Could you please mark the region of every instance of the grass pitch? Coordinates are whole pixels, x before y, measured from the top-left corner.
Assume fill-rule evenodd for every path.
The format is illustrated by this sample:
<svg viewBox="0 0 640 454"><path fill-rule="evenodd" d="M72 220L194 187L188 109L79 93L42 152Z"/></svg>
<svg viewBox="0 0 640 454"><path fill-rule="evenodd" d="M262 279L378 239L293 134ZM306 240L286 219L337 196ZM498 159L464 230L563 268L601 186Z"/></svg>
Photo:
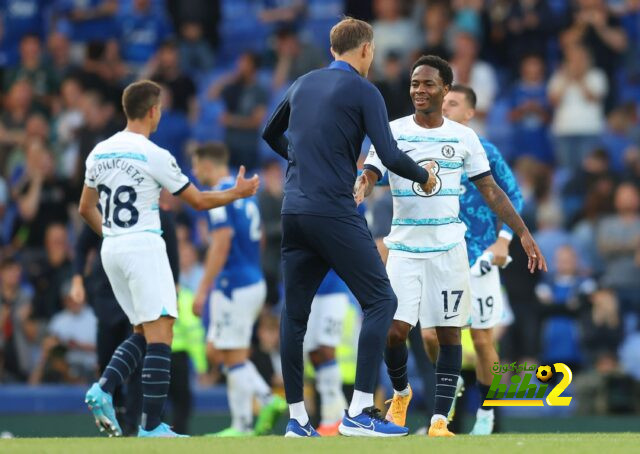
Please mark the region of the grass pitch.
<svg viewBox="0 0 640 454"><path fill-rule="evenodd" d="M351 438L341 437L318 439L286 439L276 436L235 439L224 439L195 437L187 439L147 439L125 438L118 439L94 438L33 438L0 440L0 452L14 454L67 454L71 453L94 454L191 453L203 454L208 453L234 454L238 453L261 454L306 454L325 453L332 454L387 453L410 454L441 453L445 452L471 454L480 453L566 453L595 454L630 453L637 452L640 445L640 434L625 433L569 434L549 434L509 434L475 437L460 435L452 439L430 439L424 436L414 436L392 439Z"/></svg>

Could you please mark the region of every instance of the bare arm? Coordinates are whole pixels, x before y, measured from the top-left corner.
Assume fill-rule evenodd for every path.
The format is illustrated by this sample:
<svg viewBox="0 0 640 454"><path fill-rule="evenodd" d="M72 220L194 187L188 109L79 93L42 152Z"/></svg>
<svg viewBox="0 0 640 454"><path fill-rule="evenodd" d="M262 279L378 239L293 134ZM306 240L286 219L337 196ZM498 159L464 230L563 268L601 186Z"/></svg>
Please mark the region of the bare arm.
<svg viewBox="0 0 640 454"><path fill-rule="evenodd" d="M256 175L249 179L244 178L245 172L244 166L241 166L236 179L236 185L232 188L222 191L201 191L191 184L179 194L180 198L196 210L207 210L226 205L238 199L251 196L256 193L259 186L259 177Z"/></svg>
<svg viewBox="0 0 640 454"><path fill-rule="evenodd" d="M99 195L96 189L88 187L85 183L79 203L78 211L80 215L89 226L93 230L102 238L102 215L97 207L99 202Z"/></svg>
<svg viewBox="0 0 640 454"><path fill-rule="evenodd" d="M529 259L528 269L533 273L536 269L547 271L545 258L540 251L538 246L518 213L505 193L497 184L491 174L476 180L472 180L489 206L499 218L503 222L508 225L521 240L522 245Z"/></svg>
<svg viewBox="0 0 640 454"><path fill-rule="evenodd" d="M31 179L28 191L23 195L18 198L17 204L19 213L22 219L29 221L33 220L37 214L38 209L42 192L42 187L43 181L39 174Z"/></svg>
<svg viewBox="0 0 640 454"><path fill-rule="evenodd" d="M263 104L253 109L251 115L247 116L237 115L226 113L224 114L222 122L224 126L242 129L256 129L260 127L266 115L266 108Z"/></svg>
<svg viewBox="0 0 640 454"><path fill-rule="evenodd" d="M223 268L227 260L230 249L233 232L232 227L223 227L214 231L211 235L211 243L209 246L206 257L204 273L197 290L193 306L194 314L201 315L206 298L208 290L215 279Z"/></svg>

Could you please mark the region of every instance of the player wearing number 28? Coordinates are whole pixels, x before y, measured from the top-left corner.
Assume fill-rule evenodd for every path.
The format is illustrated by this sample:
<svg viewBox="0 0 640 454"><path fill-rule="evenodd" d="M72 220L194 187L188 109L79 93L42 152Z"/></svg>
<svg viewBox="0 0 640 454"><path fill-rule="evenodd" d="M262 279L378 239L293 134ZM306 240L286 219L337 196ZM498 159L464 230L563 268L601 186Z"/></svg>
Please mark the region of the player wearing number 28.
<svg viewBox="0 0 640 454"><path fill-rule="evenodd" d="M546 263L530 233L505 194L494 181L485 152L477 136L470 128L442 117L443 99L451 87L453 75L447 62L435 56L424 56L415 62L412 69L410 91L416 114L396 120L389 125L400 149L417 162L430 166L438 181L430 192L424 192L417 185L390 172L389 181L393 198L393 218L390 234L384 241L389 250L387 270L393 288L398 297L398 307L388 335L385 360L395 393L386 418L398 424L403 424L411 394L407 376L407 353L406 341L409 331L419 321L423 329L435 327L440 345L436 369L436 391L434 413L429 431L429 436L454 436L447 428L447 417L453 401L462 360L460 329L470 323L470 273L464 236L466 227L459 217L459 198L463 171L477 187L493 211L519 235L529 258L529 269L544 268ZM373 147L365 162L365 171L356 183L355 196L358 201L371 191L372 187L387 171Z"/></svg>
<svg viewBox="0 0 640 454"><path fill-rule="evenodd" d="M177 437L161 419L170 381L170 350L173 322L178 315L175 289L164 242L160 235L159 198L163 187L198 210L209 210L255 194L258 186L258 178L245 179L242 167L234 186L226 190L202 192L192 186L170 153L152 143L147 137L156 129L161 116L160 87L151 81L139 81L128 86L123 93L123 107L128 120L126 129L98 144L87 158L85 181L78 211L91 228L104 238L101 249L102 263L118 302L134 327L134 333L118 347L100 380L89 389L85 399L100 429L112 436L122 435L112 404L111 394L137 367L142 367L143 407L139 437Z"/></svg>

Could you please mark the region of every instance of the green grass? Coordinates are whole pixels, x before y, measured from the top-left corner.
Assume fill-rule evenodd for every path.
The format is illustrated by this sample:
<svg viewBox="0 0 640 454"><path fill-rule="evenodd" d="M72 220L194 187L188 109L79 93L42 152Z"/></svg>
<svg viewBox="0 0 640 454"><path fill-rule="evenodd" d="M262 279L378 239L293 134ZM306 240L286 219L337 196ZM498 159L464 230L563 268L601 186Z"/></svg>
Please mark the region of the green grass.
<svg viewBox="0 0 640 454"><path fill-rule="evenodd" d="M246 453L253 454L306 454L323 453L336 454L340 453L357 454L361 453L410 454L444 453L448 452L468 454L483 453L565 453L596 454L629 453L636 452L640 443L640 434L622 433L612 434L586 433L566 434L509 434L484 437L458 436L452 439L430 439L424 436L413 436L397 439L371 439L338 437L319 439L286 439L274 436L239 439L222 439L195 437L188 439L157 439L153 440L129 438L116 439L96 438L64 438L16 439L0 440L0 453L35 454L41 453L62 454L76 453L89 454L169 453L226 454Z"/></svg>

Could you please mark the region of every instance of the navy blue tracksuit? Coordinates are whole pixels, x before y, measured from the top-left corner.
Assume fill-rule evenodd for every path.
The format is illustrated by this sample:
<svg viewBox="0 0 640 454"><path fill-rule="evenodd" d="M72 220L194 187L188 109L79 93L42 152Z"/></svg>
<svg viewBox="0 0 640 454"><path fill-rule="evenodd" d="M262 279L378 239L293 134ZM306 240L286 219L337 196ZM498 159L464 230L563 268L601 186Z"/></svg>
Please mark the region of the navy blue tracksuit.
<svg viewBox="0 0 640 454"><path fill-rule="evenodd" d="M382 162L393 172L411 180L425 183L428 177L427 172L399 150L389 128L386 109L380 92L346 62L336 61L327 68L313 71L299 78L291 87L265 127L263 138L279 154L288 161L282 211L283 234L282 257L285 292L285 303L281 325L281 354L286 396L289 404L303 401L303 367L302 346L313 297L329 268L333 268L349 287L363 308L364 319L359 340L355 390L373 393L389 326L397 305L397 301L364 218L358 214L352 193L357 174L357 161L365 134L369 136Z"/></svg>

